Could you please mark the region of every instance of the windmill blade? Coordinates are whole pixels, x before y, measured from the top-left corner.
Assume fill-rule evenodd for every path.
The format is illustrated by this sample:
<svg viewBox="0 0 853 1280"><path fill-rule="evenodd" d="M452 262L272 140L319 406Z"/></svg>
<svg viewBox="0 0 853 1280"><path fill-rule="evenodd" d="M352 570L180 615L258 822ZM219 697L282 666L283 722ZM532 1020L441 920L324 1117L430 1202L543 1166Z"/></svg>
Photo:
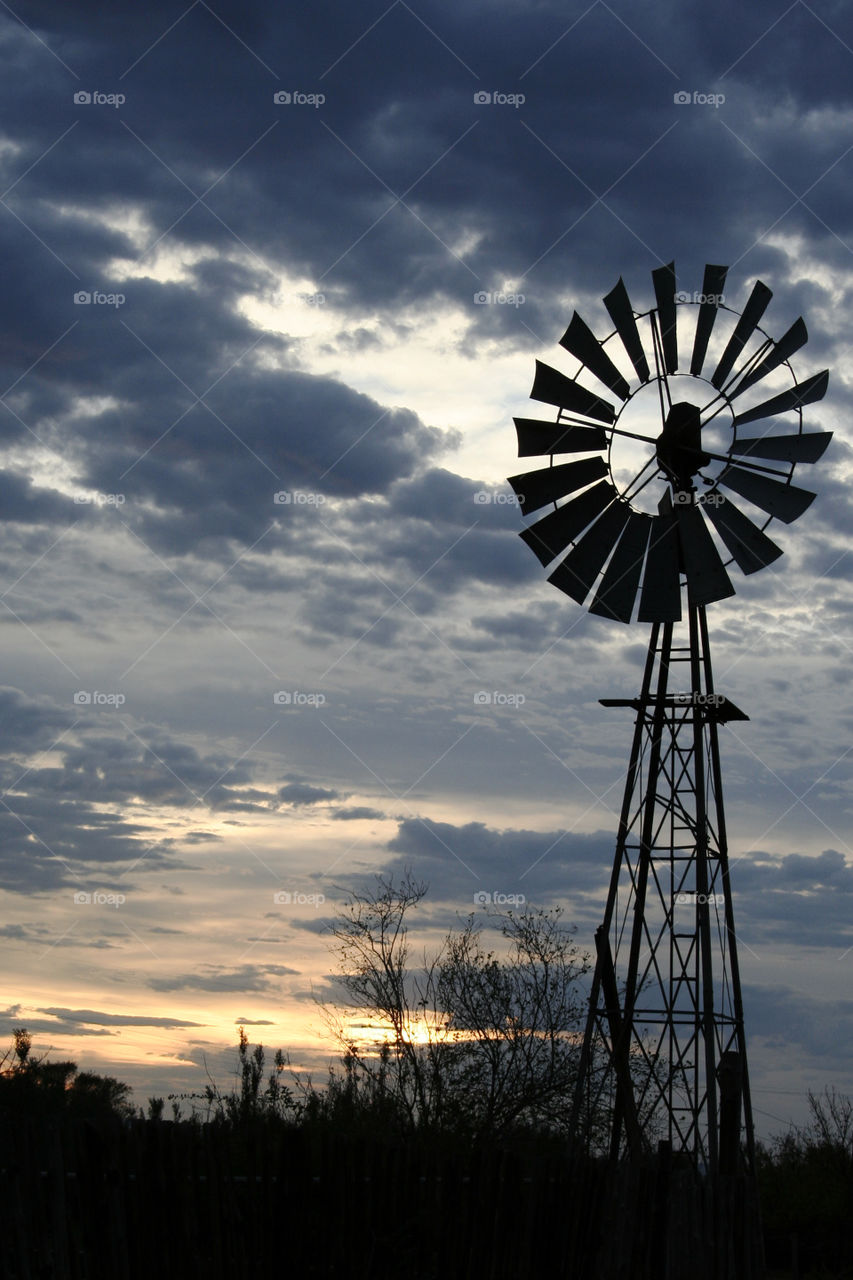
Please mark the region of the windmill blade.
<svg viewBox="0 0 853 1280"><path fill-rule="evenodd" d="M600 422L611 423L615 420L615 411L613 405L601 399L575 381L537 359L534 383L530 398L554 405L571 412L576 412Z"/></svg>
<svg viewBox="0 0 853 1280"><path fill-rule="evenodd" d="M726 468L717 479L717 483L726 485L761 509L787 523L791 523L806 510L815 497L814 493L733 465Z"/></svg>
<svg viewBox="0 0 853 1280"><path fill-rule="evenodd" d="M560 340L560 345L579 360L605 385L624 401L630 394L630 386L605 351L602 345L575 310L566 332Z"/></svg>
<svg viewBox="0 0 853 1280"><path fill-rule="evenodd" d="M607 448L607 436L602 426L547 422L539 420L514 418L518 439L518 457L563 453L602 451Z"/></svg>
<svg viewBox="0 0 853 1280"><path fill-rule="evenodd" d="M638 622L675 622L681 619L681 598L678 535L675 516L671 509L652 518L648 552L638 614Z"/></svg>
<svg viewBox="0 0 853 1280"><path fill-rule="evenodd" d="M608 474L608 469L604 459L595 457L541 469L507 478L518 498L522 513L526 515L557 499L577 490Z"/></svg>
<svg viewBox="0 0 853 1280"><path fill-rule="evenodd" d="M688 588L688 600L695 605L704 605L735 594L735 590L731 583L722 560L698 506L690 504L679 504L676 508L676 517Z"/></svg>
<svg viewBox="0 0 853 1280"><path fill-rule="evenodd" d="M520 536L545 567L614 501L617 495L615 487L608 481L602 481L520 532Z"/></svg>
<svg viewBox="0 0 853 1280"><path fill-rule="evenodd" d="M591 613L629 623L638 589L652 522L650 516L632 511L629 519L590 607Z"/></svg>
<svg viewBox="0 0 853 1280"><path fill-rule="evenodd" d="M624 501L613 502L585 534L554 572L550 575L548 580L582 605L631 515L630 507Z"/></svg>
<svg viewBox="0 0 853 1280"><path fill-rule="evenodd" d="M731 400L761 380L803 346L807 341L808 335L805 323L800 316L772 348L765 358L751 372L747 374L729 394Z"/></svg>
<svg viewBox="0 0 853 1280"><path fill-rule="evenodd" d="M625 349L641 382L646 383L650 377L650 372L632 307L623 281L621 276L616 285L603 299L606 308L614 324Z"/></svg>
<svg viewBox="0 0 853 1280"><path fill-rule="evenodd" d="M656 299L664 363L666 372L671 374L676 372L678 363L675 296L676 282L674 262L651 271Z"/></svg>
<svg viewBox="0 0 853 1280"><path fill-rule="evenodd" d="M730 449L731 453L738 456L749 456L792 463L814 463L821 458L832 438L833 432L815 432L805 434L797 433L789 435L736 440Z"/></svg>
<svg viewBox="0 0 853 1280"><path fill-rule="evenodd" d="M767 566L783 554L782 550L757 526L720 493L708 494L709 501L702 507L718 534L743 573L747 575Z"/></svg>
<svg viewBox="0 0 853 1280"><path fill-rule="evenodd" d="M735 427L776 416L792 409L797 409L807 404L819 401L825 395L828 384L829 370L824 370L794 387L735 417L734 422Z"/></svg>
<svg viewBox="0 0 853 1280"><path fill-rule="evenodd" d="M723 293L728 267L710 264L706 264L703 281L703 300L700 304L690 368L691 376L700 376L707 350L708 343L713 329L719 307L719 300Z"/></svg>
<svg viewBox="0 0 853 1280"><path fill-rule="evenodd" d="M772 291L760 281L756 281L744 310L725 348L711 380L714 387L719 390L728 378L732 368L747 342L755 330L772 296Z"/></svg>

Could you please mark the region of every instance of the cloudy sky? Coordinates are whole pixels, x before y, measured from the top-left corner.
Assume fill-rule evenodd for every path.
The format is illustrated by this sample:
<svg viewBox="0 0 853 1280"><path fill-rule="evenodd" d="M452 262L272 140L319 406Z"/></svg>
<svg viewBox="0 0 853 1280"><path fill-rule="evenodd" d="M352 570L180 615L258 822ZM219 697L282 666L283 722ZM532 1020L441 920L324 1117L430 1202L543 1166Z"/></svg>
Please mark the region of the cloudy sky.
<svg viewBox="0 0 853 1280"><path fill-rule="evenodd" d="M700 291L705 262L729 264L726 304L741 310L758 277L774 290L764 324L777 337L803 313L810 340L792 361L800 379L830 367L829 395L807 411L808 429L836 431L829 453L808 475L819 498L796 525L771 528L785 555L709 611L717 683L751 718L723 730L727 806L758 1130L766 1134L803 1115L803 1093L831 1084L853 1093L853 848L851 842L853 587L848 316L853 292L853 26L841 1L701 5L482 1L268 6L256 0L154 0L146 6L37 0L0 9L3 56L0 225L2 241L2 749L3 1033L26 1024L40 1045L132 1082L138 1098L204 1084L203 1059L225 1080L237 1023L316 1070L330 1052L315 999L328 989L327 923L347 890L408 866L429 883L424 936L438 936L483 893L523 894L534 906L562 906L587 947L600 920L630 737L630 719L597 700L636 693L649 628L597 619L553 588L524 544L506 476L519 471L512 415L550 416L528 400L536 356L573 373L557 343L575 307L600 336L611 330L601 300L621 274L639 312L654 305L650 270L674 258L680 290Z"/></svg>

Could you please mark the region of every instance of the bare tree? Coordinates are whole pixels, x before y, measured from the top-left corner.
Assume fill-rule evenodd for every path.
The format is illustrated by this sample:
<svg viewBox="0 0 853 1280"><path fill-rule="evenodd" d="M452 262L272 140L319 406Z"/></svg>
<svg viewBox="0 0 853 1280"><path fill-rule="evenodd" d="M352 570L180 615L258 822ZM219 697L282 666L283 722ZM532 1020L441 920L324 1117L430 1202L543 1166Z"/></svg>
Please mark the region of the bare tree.
<svg viewBox="0 0 853 1280"><path fill-rule="evenodd" d="M472 915L431 954L412 964L409 937L410 918L428 890L407 871L401 881L378 876L374 891L350 894L333 927L341 982L349 999L335 1010L337 1034L344 1046L348 1072L367 1093L393 1099L404 1123L411 1127L450 1127L480 1135L497 1135L521 1125L564 1129L568 1122L583 1023L584 995L580 981L590 968L556 911L489 912L488 922L501 938L497 951L484 946L482 925ZM355 1014L363 1021L354 1028Z"/></svg>
<svg viewBox="0 0 853 1280"><path fill-rule="evenodd" d="M589 968L587 957L580 955L571 934L561 922L561 910L498 914L496 922L505 945L500 956L483 946L482 931L470 916L460 933L448 935L439 978L439 1004L448 1011L458 1063L454 1064L454 1109L476 1114L484 1128L497 1133L519 1122L563 1129L569 1120L586 1001L579 981Z"/></svg>
<svg viewBox="0 0 853 1280"><path fill-rule="evenodd" d="M440 1016L437 1005L437 960L425 961L421 973L410 971L407 915L427 893L427 886L406 874L399 885L378 876L376 891L350 895L333 927L342 984L349 998L346 1010L337 1009L332 1016L334 1029L345 1050L345 1060L352 1085L357 1074L375 1093L390 1094L410 1125L433 1121L440 1106L441 1074L439 1063L447 1036L446 1020ZM355 1034L350 1020L354 1012L362 1016L361 1036ZM377 1044L386 1041L381 1053Z"/></svg>
<svg viewBox="0 0 853 1280"><path fill-rule="evenodd" d="M827 1086L822 1095L815 1095L810 1089L808 1093L811 1122L804 1129L798 1130L798 1135L805 1144L812 1147L822 1147L828 1151L833 1151L846 1158L848 1166L853 1165L853 1101L850 1097Z"/></svg>

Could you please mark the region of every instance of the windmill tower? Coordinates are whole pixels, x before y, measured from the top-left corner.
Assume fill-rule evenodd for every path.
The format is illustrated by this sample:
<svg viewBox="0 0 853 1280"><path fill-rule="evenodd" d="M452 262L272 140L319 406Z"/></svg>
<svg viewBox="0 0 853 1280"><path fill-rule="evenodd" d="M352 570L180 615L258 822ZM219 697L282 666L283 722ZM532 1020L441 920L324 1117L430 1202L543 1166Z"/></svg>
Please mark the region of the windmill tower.
<svg viewBox="0 0 853 1280"><path fill-rule="evenodd" d="M520 535L545 567L557 562L548 580L594 614L623 622L652 624L641 690L633 699L602 699L603 705L633 709L635 724L604 919L596 935L596 964L575 1097L575 1134L589 1141L592 1120L608 1116L603 1145L613 1159L637 1156L664 1143L669 1152L712 1176L754 1171L754 1142L718 736L719 725L747 717L714 686L705 606L735 594L728 569L753 574L783 554L765 531L773 518L789 524L805 511L815 494L792 483L794 469L820 459L832 433L803 431L803 406L822 399L828 384L827 370L798 382L789 360L808 340L802 317L776 341L760 325L772 291L757 281L740 315L723 302L727 267L706 265L701 295L677 294L674 263L652 271L655 307L636 313L621 279L603 301L615 329L600 341L576 312L560 342L575 362L572 376L538 361L531 396L558 409L556 422L516 418L520 457L549 457L549 465L510 478L524 516L551 507ZM679 370L679 344L690 349L689 370Z"/></svg>

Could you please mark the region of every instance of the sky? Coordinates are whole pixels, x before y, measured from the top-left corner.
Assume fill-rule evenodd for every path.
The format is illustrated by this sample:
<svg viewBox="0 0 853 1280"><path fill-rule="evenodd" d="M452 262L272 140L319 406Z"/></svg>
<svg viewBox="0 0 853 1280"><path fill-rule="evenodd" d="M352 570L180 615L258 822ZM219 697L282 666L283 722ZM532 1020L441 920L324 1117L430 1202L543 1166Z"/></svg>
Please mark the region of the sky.
<svg viewBox="0 0 853 1280"><path fill-rule="evenodd" d="M520 471L512 416L549 417L529 400L535 358L574 372L557 344L575 308L601 338L612 328L601 300L621 275L638 312L653 306L652 269L674 260L679 290L700 292L705 263L727 263L726 305L741 310L757 278L774 290L764 323L776 338L802 313L810 339L791 361L800 379L830 368L829 394L806 411L807 429L835 432L828 454L801 481L819 496L798 523L770 528L785 555L708 610L717 686L750 716L721 735L754 1108L761 1135L804 1118L806 1090L853 1089L853 850L851 843L853 584L848 316L853 294L853 21L842 2L727 4L510 3L479 0L268 6L253 0L133 5L37 1L0 7L2 339L0 871L5 991L0 1036L25 1024L39 1047L132 1083L137 1100L229 1081L237 1026L321 1077L332 1050L320 1006L333 990L328 925L348 893L408 867L429 885L418 934L430 946L490 893L562 909L586 949L601 918L630 740L630 718L597 702L637 693L649 628L597 618L554 588L518 535L524 524L506 477Z"/></svg>

